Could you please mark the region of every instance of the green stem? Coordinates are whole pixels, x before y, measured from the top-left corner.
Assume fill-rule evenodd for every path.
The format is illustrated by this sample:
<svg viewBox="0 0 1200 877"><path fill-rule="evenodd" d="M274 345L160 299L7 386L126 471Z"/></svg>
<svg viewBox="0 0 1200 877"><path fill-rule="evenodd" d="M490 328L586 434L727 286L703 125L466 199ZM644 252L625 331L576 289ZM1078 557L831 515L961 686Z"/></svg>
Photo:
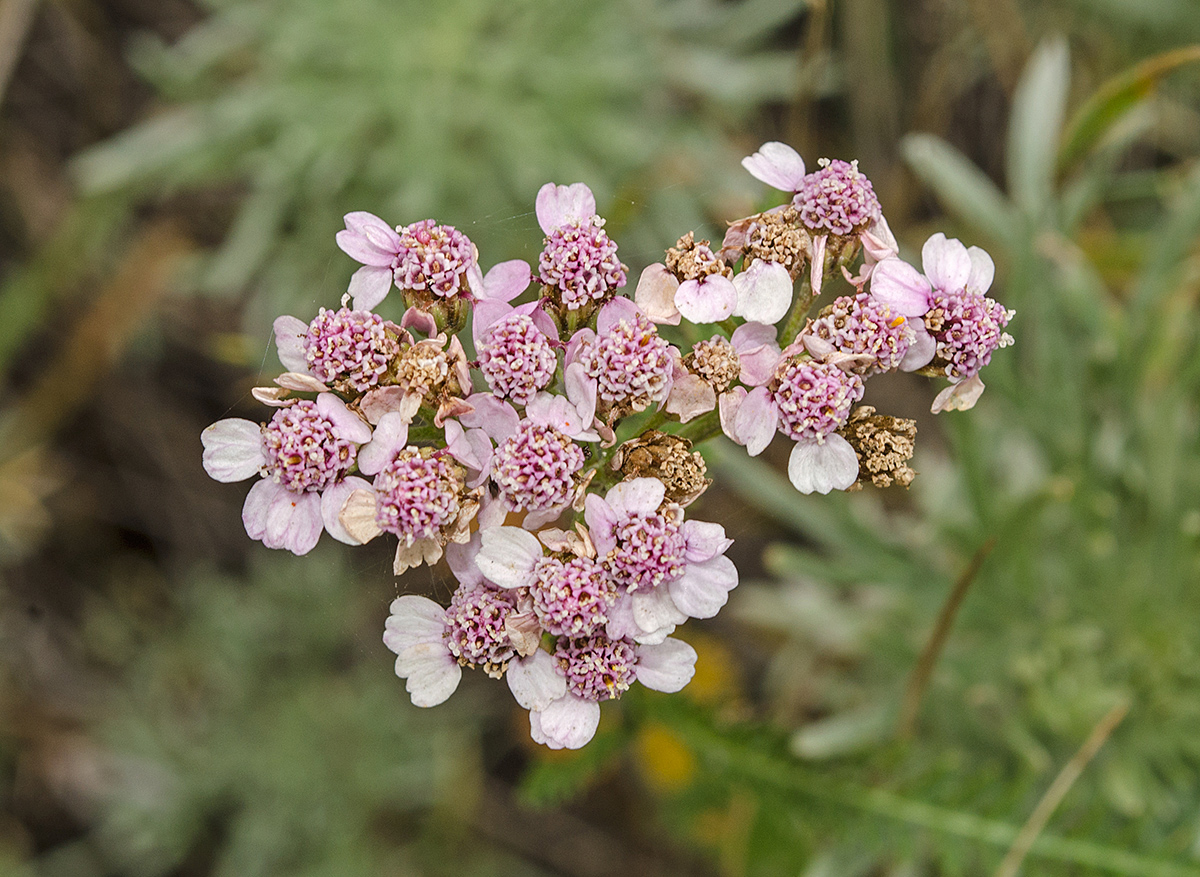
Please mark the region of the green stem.
<svg viewBox="0 0 1200 877"><path fill-rule="evenodd" d="M793 342L804 326L809 311L816 297L812 291L809 277L806 273L801 281L800 288L796 294L792 310L785 324L783 334L780 339L781 345L786 346Z"/></svg>

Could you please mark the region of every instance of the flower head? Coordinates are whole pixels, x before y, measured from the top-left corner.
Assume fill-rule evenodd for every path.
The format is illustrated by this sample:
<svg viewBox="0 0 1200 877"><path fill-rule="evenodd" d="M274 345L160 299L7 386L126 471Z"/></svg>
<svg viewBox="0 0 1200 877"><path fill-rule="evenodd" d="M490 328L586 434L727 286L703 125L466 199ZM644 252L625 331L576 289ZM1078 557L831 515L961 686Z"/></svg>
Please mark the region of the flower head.
<svg viewBox="0 0 1200 877"><path fill-rule="evenodd" d="M510 592L490 587L485 584L469 585L464 583L456 590L446 611L445 640L449 652L464 666L482 666L489 676L499 679L515 652L507 627L508 618L517 612L516 600Z"/></svg>
<svg viewBox="0 0 1200 877"><path fill-rule="evenodd" d="M386 371L390 362L399 353L400 345L397 335L388 331L389 325L378 315L368 311L354 311L343 307L335 312L321 307L317 316L309 325L302 341L304 360L311 375L328 384L343 381L354 390L361 392L375 386Z"/></svg>
<svg viewBox="0 0 1200 877"><path fill-rule="evenodd" d="M864 388L861 377L846 372L834 365L799 357L788 362L778 373L774 382L773 397L778 413L780 430L794 440L822 438L834 432L847 422L853 404L861 400Z"/></svg>
<svg viewBox="0 0 1200 877"><path fill-rule="evenodd" d="M446 299L468 292L468 273L477 266L477 250L470 240L453 226L437 224L433 219L425 219L400 229L394 275L396 286L403 290L427 291L435 297Z"/></svg>
<svg viewBox="0 0 1200 877"><path fill-rule="evenodd" d="M870 180L858 170L857 162L821 159L821 169L805 176L793 202L803 223L815 234L858 235L881 217L881 210Z"/></svg>
<svg viewBox="0 0 1200 877"><path fill-rule="evenodd" d="M559 639L554 654L562 674L566 678L568 692L584 700L596 702L619 698L631 685L636 678L637 650L631 641L623 639L611 639L603 634L594 634L588 637Z"/></svg>
<svg viewBox="0 0 1200 877"><path fill-rule="evenodd" d="M562 560L555 557L544 557L534 568L530 591L534 610L543 629L556 636L585 636L603 628L608 623L607 610L616 599L616 587L602 566L591 558L584 556Z"/></svg>
<svg viewBox="0 0 1200 877"><path fill-rule="evenodd" d="M381 530L396 534L407 547L419 540L433 539L458 519L461 509L460 495L465 489L464 471L447 456L435 454L431 448L418 448L410 446L400 452L376 474L373 486L376 494L376 522Z"/></svg>
<svg viewBox="0 0 1200 877"><path fill-rule="evenodd" d="M510 398L518 405L527 405L538 391L547 387L553 380L558 361L550 338L537 325L531 315L516 309L492 323L485 329L477 346L480 370L492 391L498 396Z"/></svg>
<svg viewBox="0 0 1200 877"><path fill-rule="evenodd" d="M537 199L537 216L546 236L544 248L539 259L540 278L550 295L554 305L572 311L602 303L627 282L627 270L617 257L617 246L604 230L604 220L595 213L595 200L587 186L581 183L570 186L557 186L548 182L539 192Z"/></svg>
<svg viewBox="0 0 1200 877"><path fill-rule="evenodd" d="M859 371L868 375L894 370L900 367L918 333L903 315L893 312L889 306L872 298L869 294L861 292L851 296L840 296L809 323L804 332L804 336L826 344L830 350L842 353L863 354L872 358Z"/></svg>
<svg viewBox="0 0 1200 877"><path fill-rule="evenodd" d="M582 470L585 460L583 450L557 427L526 420L521 423L516 432L497 447L492 464L492 479L504 499L517 511L541 511L568 503L573 492L575 476Z"/></svg>

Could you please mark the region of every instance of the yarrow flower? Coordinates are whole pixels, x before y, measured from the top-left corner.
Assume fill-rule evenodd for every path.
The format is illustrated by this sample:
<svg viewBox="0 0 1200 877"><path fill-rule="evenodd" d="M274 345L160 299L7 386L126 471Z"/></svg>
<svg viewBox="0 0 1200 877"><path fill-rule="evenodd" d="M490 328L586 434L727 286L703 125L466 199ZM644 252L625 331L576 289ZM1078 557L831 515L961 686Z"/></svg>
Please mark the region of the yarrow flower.
<svg viewBox="0 0 1200 877"><path fill-rule="evenodd" d="M537 392L548 387L555 377L558 361L555 345L558 340L557 330L552 321L548 320L540 309L540 302L515 308L504 305L490 309L486 317L477 311L474 325L475 345L479 360L479 368L486 382L496 396L511 399L516 405L527 406Z"/></svg>
<svg viewBox="0 0 1200 877"><path fill-rule="evenodd" d="M670 392L675 352L658 333L656 327L628 299L618 299L603 307L598 315L596 332L586 329L580 330L572 340L567 353L568 367L577 362L594 389L594 394L605 408L619 407L632 411L640 411L652 404L664 402Z"/></svg>
<svg viewBox="0 0 1200 877"><path fill-rule="evenodd" d="M604 230L604 220L596 214L595 198L583 182L564 187L548 183L538 192L536 209L539 224L546 235L545 246L539 259L540 279L546 288L552 307L575 311L607 301L627 281L627 270L617 257L617 247Z"/></svg>
<svg viewBox="0 0 1200 877"><path fill-rule="evenodd" d="M684 688L695 672L696 652L672 634L690 618L713 618L739 583L725 528L684 513L712 482L696 445L721 431L756 456L781 432L793 443L787 476L804 493L911 484L916 424L860 404L866 378L898 368L949 379L933 410L970 407L983 387L978 373L1011 338L1005 331L1013 313L986 296L994 270L988 254L935 234L923 249L924 275L902 262L872 186L854 162L822 160L811 174L793 148L769 142L742 163L757 178L789 194L786 203L730 224L719 250L689 231L641 274L631 297L620 294L628 275L587 185L543 185L535 210L545 239L536 265L509 259L483 272L476 247L461 231L427 218L398 228L367 212L348 213L336 244L360 263L339 308L320 308L311 322L283 315L273 325L283 373L251 395L273 410L264 423L226 417L202 433L204 468L219 482L257 478L244 500L243 519L249 537L303 555L325 531L347 545L395 539L394 574L444 558L458 583L446 605L406 594L392 601L382 638L415 706L434 706L452 696L466 667L505 680L518 705L529 712L530 737L551 748L579 748L596 734L602 703L617 700L635 683L670 693ZM841 277L850 287L806 320L824 283ZM374 311L395 287L403 296L394 321ZM680 326L686 347L675 347L662 326Z"/></svg>
<svg viewBox="0 0 1200 877"><path fill-rule="evenodd" d="M1003 331L1015 313L985 296L994 278L994 262L980 247L966 247L959 241L938 233L928 238L922 250L923 275L897 257L885 259L876 266L871 278L871 295L906 316L924 318L923 327L933 336L936 346L933 366L951 379L951 385L937 395L932 408L935 413L950 409L966 410L973 407L985 387L978 376L979 369L988 363L994 350L1012 344L1013 338Z"/></svg>
<svg viewBox="0 0 1200 877"><path fill-rule="evenodd" d="M870 180L858 170L857 162L821 159L821 169L804 176L793 200L803 222L815 234L832 234L846 236L858 234L881 217L881 210Z"/></svg>
<svg viewBox="0 0 1200 877"><path fill-rule="evenodd" d="M204 467L211 477L224 482L242 481L257 474L263 478L249 491L243 510L243 519L248 535L272 548L285 548L300 556L313 549L323 528L340 541L353 542L337 522L337 512L345 493L337 487L347 483L346 475L355 461L358 447L370 440L371 429L333 394L321 393L315 402L297 401L280 408L265 427L244 419L231 418L216 422L202 433Z"/></svg>
<svg viewBox="0 0 1200 877"><path fill-rule="evenodd" d="M816 357L826 356L833 352L864 355L867 359L857 371L865 376L900 369L911 371L926 365L932 356L932 345L923 325L919 331L910 320L865 293L861 292L851 296L840 296L805 327L801 337L805 346Z"/></svg>

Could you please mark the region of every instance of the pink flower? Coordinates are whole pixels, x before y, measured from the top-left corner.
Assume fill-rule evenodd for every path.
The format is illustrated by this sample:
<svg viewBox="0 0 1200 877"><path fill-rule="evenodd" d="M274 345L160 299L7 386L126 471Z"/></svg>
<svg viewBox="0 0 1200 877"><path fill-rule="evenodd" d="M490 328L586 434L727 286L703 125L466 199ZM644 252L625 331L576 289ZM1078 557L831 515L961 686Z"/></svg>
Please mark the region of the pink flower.
<svg viewBox="0 0 1200 877"><path fill-rule="evenodd" d="M596 332L582 328L569 342L566 360L569 381L574 367L576 378L589 384L580 390L604 403L606 408L624 404L634 411L640 411L655 403L662 404L670 393L675 361L679 355L657 332L656 328L629 299L617 298L605 305L598 314Z"/></svg>
<svg viewBox="0 0 1200 877"><path fill-rule="evenodd" d="M495 396L511 398L517 405L526 406L537 392L549 386L555 377L558 361L554 345L558 343L558 332L552 320L542 311L540 302L534 302L514 308L503 301L483 301L475 307L473 331L480 370Z"/></svg>
<svg viewBox="0 0 1200 877"><path fill-rule="evenodd" d="M635 478L612 487L603 499L593 494L586 498L585 518L598 557L618 586L618 597L609 618L608 634L617 638L628 637L639 642L659 642L688 617L712 618L728 599L728 592L738 585L737 570L724 553L733 542L725 537L724 529L716 524L683 520L684 512L677 504L665 503L665 486L656 478Z"/></svg>
<svg viewBox="0 0 1200 877"><path fill-rule="evenodd" d="M923 275L897 257L887 258L877 264L871 277L871 295L904 315L923 318L922 330L929 333L934 362L953 383L940 393L933 405L933 412L950 409L964 410L973 406L984 388L977 372L990 361L993 350L1012 343L1012 338L1004 330L1014 313L985 295L994 277L994 265L989 255L979 247L967 248L959 241L937 233L927 240L922 251Z"/></svg>
<svg viewBox="0 0 1200 877"><path fill-rule="evenodd" d="M360 446L371 438L370 427L350 411L336 395L322 392L315 402L297 400L279 408L266 426L231 417L209 426L202 434L204 468L216 480L226 482L245 480L258 473L264 477L251 488L243 508L243 519L248 535L271 548L285 548L300 556L313 549L323 528L340 541L355 543L338 522L338 511L347 494L365 481L347 476Z"/></svg>
<svg viewBox="0 0 1200 877"><path fill-rule="evenodd" d="M596 441L600 438L592 429L593 412L585 400L578 404L565 397L539 391L528 403L524 420L518 417L510 405L489 394L476 394L468 399L475 409L459 418L464 426L481 429L496 445L494 452L481 446L479 455L499 493L499 500L506 509L528 512L525 526L538 527L558 517L573 500L581 486L577 479L585 461L584 453L576 441Z"/></svg>
<svg viewBox="0 0 1200 877"><path fill-rule="evenodd" d="M470 293L472 283L479 277L477 249L466 236L451 226L438 224L432 219L421 220L403 228L393 229L377 216L361 211L345 215L346 228L335 236L340 249L364 265L352 277L348 292L353 297L355 310L371 310L382 302L394 284L398 289L421 291L434 298L447 299Z"/></svg>
<svg viewBox="0 0 1200 877"><path fill-rule="evenodd" d="M862 366L855 369L859 374L868 375L900 369L910 372L927 364L934 354L932 340L921 324L919 331L904 315L895 314L888 305L878 301L864 291L852 296L840 296L805 327L800 340L813 355L820 358L833 352L862 355L869 358Z"/></svg>
<svg viewBox="0 0 1200 877"><path fill-rule="evenodd" d="M536 202L536 212L540 226L547 236L539 261L541 281L567 310L576 310L588 303L601 303L627 282L626 268L617 257L617 246L603 229L604 220L596 214L594 196L583 182L565 186L547 183L539 191Z"/></svg>
<svg viewBox="0 0 1200 877"><path fill-rule="evenodd" d="M746 447L749 454L755 456L764 450L778 429L796 442L789 461L789 479L800 492L825 494L834 489L845 490L857 480L859 468L857 455L847 440L835 432L847 423L852 405L863 397L862 379L833 363L810 359L804 355L794 355L780 363L769 385L757 387L744 396L732 397L722 407L722 426L729 437Z"/></svg>
<svg viewBox="0 0 1200 877"><path fill-rule="evenodd" d="M554 749L578 749L591 740L598 726L601 701L618 698L635 680L652 689L667 692L679 691L690 681L695 671L696 654L689 644L671 638L657 644L636 644L624 639L610 639L600 633L586 638L559 639L553 656L541 651L513 666L508 675L510 688L519 704L530 711L530 729L533 740Z"/></svg>
<svg viewBox="0 0 1200 877"><path fill-rule="evenodd" d="M370 311L353 311L345 307L333 312L321 307L316 318L307 325L295 317L281 316L274 321L274 331L280 360L290 373L311 376L325 386L341 381L351 389L362 392L376 385L391 361L399 352L401 339L410 340L408 334Z"/></svg>

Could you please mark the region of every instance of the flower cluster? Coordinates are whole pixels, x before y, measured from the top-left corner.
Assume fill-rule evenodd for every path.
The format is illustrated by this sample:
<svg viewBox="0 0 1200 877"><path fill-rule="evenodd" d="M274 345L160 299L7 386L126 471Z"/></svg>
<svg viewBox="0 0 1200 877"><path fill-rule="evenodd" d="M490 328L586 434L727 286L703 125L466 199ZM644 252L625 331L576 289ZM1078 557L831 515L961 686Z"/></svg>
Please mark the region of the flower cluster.
<svg viewBox="0 0 1200 877"><path fill-rule="evenodd" d="M987 253L935 234L923 247L923 274L902 260L874 190L855 162L823 160L812 174L789 146L770 142L743 162L751 175L791 195L780 207L733 222L718 249L689 231L639 275L632 295L622 295L629 274L585 184L543 186L534 203L545 242L536 267L517 259L482 270L476 246L457 228L427 219L396 227L369 213L348 213L336 244L360 263L338 310L320 309L310 321L282 315L273 326L283 373L253 396L275 412L263 423L231 418L213 424L202 434L204 468L220 482L257 478L242 507L247 534L270 547L308 553L324 532L347 545L395 538L394 573L445 559L459 584L446 607L414 594L394 600L383 638L415 704L430 707L452 695L466 666L506 680L537 741L554 748L583 746L596 732L602 702L617 699L636 682L659 691L678 691L693 677L696 653L672 634L686 619L714 617L738 582L724 528L685 511L711 484L694 444L722 433L757 456L782 432L793 445L787 475L805 493L910 483L915 426L860 404L868 377L899 369L946 377L933 410L970 408L983 388L978 372L1011 338L1005 331L1013 313L986 296L994 270ZM844 280L849 286L809 316L824 285ZM681 347L671 328L687 320L692 344ZM385 316L393 289L404 303Z"/></svg>

